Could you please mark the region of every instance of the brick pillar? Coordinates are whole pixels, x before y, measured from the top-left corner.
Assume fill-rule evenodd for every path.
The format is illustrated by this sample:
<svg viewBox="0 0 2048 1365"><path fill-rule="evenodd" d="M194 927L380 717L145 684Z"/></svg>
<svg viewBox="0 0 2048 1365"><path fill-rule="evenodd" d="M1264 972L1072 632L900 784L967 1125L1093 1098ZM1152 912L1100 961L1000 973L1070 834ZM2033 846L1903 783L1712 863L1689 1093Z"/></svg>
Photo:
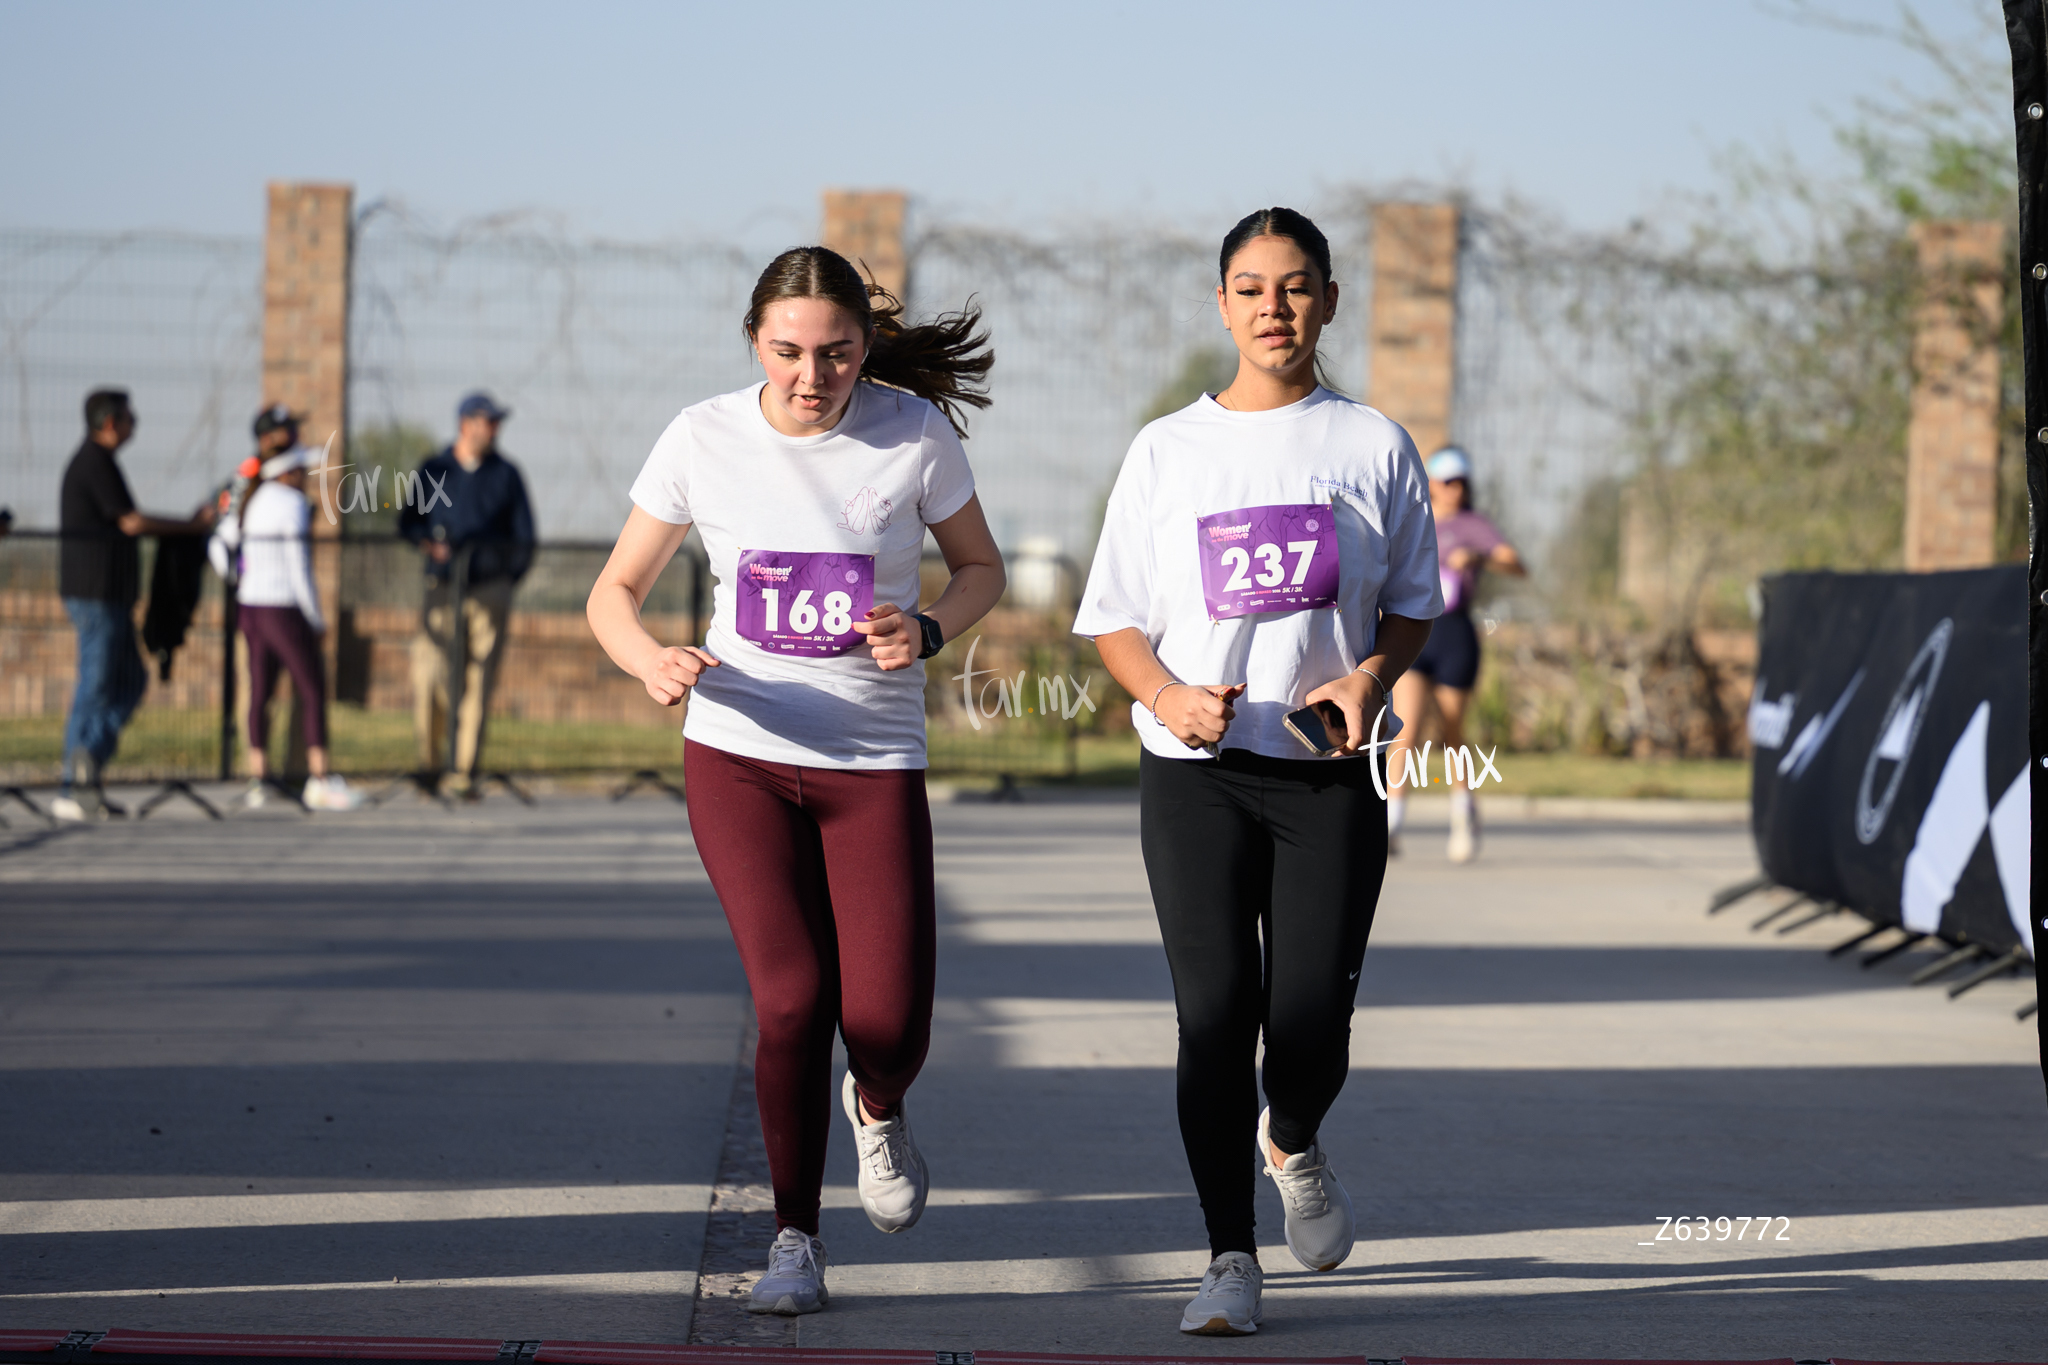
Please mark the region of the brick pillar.
<svg viewBox="0 0 2048 1365"><path fill-rule="evenodd" d="M1378 204L1373 211L1373 282L1369 328L1369 404L1405 426L1425 459L1449 440L1454 390L1455 298L1459 224L1458 209L1451 204Z"/></svg>
<svg viewBox="0 0 2048 1365"><path fill-rule="evenodd" d="M1908 432L1904 562L1910 572L1985 566L1994 561L2000 399L1998 337L2002 303L2003 227L1999 222L1924 222L1913 227L1923 290L1913 348L1915 378Z"/></svg>
<svg viewBox="0 0 2048 1365"><path fill-rule="evenodd" d="M893 191L848 191L828 190L823 193L823 220L821 243L855 263L899 300L904 299L907 282L907 259L903 241L906 195Z"/></svg>
<svg viewBox="0 0 2048 1365"><path fill-rule="evenodd" d="M352 186L274 181L269 186L263 294L262 402L283 403L306 416L301 435L307 444L320 448L334 434L333 461L346 462L348 351ZM309 489L315 502L313 574L328 626L324 652L331 698L341 614L339 528L328 521L317 491ZM294 737L291 768L298 768L299 741Z"/></svg>

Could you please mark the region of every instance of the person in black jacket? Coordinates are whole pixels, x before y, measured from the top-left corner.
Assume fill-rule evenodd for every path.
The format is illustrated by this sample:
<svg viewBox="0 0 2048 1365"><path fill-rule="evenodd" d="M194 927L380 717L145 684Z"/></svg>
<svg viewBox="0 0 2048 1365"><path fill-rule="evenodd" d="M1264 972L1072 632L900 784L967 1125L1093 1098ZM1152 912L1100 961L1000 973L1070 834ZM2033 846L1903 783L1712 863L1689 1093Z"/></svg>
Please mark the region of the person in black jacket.
<svg viewBox="0 0 2048 1365"><path fill-rule="evenodd" d="M420 632L414 641L412 659L416 739L421 772L442 772L445 762L449 699L448 663L459 595L465 666L456 718L456 749L449 789L460 796L470 794L481 754L490 696L507 640L507 626L514 588L531 565L535 540L532 512L520 471L495 448L498 430L509 412L485 392L465 396L458 408L458 435L448 448L426 460L398 489L399 533L423 550L428 580Z"/></svg>
<svg viewBox="0 0 2048 1365"><path fill-rule="evenodd" d="M61 485L59 593L78 635L78 678L65 732L61 793L51 807L57 819L83 820L120 812L104 800L101 773L116 751L123 728L147 689L147 675L138 647L133 613L140 591L138 536L198 535L209 529L215 516L210 504L188 520L161 519L139 512L114 456L133 436L136 420L126 391L105 388L89 394L83 409L88 435L66 468Z"/></svg>

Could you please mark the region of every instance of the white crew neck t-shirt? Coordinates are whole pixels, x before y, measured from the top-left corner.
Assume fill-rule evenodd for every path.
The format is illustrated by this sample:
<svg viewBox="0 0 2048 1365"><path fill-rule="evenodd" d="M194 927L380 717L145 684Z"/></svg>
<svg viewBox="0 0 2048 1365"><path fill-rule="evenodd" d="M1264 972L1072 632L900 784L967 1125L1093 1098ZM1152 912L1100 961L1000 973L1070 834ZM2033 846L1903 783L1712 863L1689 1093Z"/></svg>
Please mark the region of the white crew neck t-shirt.
<svg viewBox="0 0 2048 1365"><path fill-rule="evenodd" d="M916 611L926 527L958 513L974 494L974 481L962 445L942 410L913 395L862 381L838 424L821 435L795 438L778 433L760 410L761 383L685 408L658 439L630 493L635 504L661 521L698 527L716 583L706 647L722 666L705 669L687 704L685 737L735 755L765 761L844 769L920 769L925 767L924 664L884 673L865 642L844 653L826 656L775 653L738 633L735 583L741 551L873 556L874 601Z"/></svg>
<svg viewBox="0 0 2048 1365"><path fill-rule="evenodd" d="M1379 612L1430 620L1443 611L1427 477L1411 439L1400 426L1370 407L1320 388L1297 403L1264 412L1235 412L1208 396L1143 428L1132 444L1111 495L1100 540L1073 630L1093 638L1129 628L1142 629L1162 664L1175 678L1194 684L1247 684L1220 748L1240 748L1275 758L1310 759L1314 756L1284 727L1284 716L1304 705L1308 692L1349 672L1374 651ZM1341 564L1334 606L1258 613L1212 621L1204 588L1196 519L1235 510L1293 504L1329 504ZM1147 750L1164 758L1207 758L1176 739L1139 698L1133 703L1132 720Z"/></svg>

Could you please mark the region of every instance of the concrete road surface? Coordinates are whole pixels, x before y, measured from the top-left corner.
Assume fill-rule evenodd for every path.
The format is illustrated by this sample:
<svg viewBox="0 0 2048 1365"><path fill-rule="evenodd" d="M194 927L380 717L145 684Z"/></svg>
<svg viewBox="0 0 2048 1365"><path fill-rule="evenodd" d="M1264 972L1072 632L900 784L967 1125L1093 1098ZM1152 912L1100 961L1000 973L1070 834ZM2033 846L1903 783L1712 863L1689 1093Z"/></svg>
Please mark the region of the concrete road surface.
<svg viewBox="0 0 2048 1365"><path fill-rule="evenodd" d="M909 1109L935 1179L926 1219L896 1238L869 1229L853 1198L850 1142L836 1133L824 1231L834 1262L828 1313L755 1326L804 1345L1247 1355L2048 1359L2048 1121L2031 1029L2013 1022L2031 982L1996 981L1956 1001L1903 983L1924 953L1867 970L1819 951L1857 928L1845 915L1782 935L1748 931L1770 898L1706 918L1707 893L1753 870L1744 827L1723 821L1497 820L1476 866L1449 867L1428 813L1393 866L1362 979L1352 1076L1323 1137L1361 1212L1361 1242L1344 1268L1314 1276L1292 1264L1269 1182L1260 1196L1267 1328L1251 1340L1185 1339L1173 1328L1207 1254L1174 1123L1172 1001L1135 844L1136 805L1111 799L937 807L942 935L937 1039ZM172 806L143 823L39 833L13 812L0 845L0 1325L681 1341L726 1331L728 1303L694 1306L712 1188L739 1189L759 1134L727 1116L747 1017L742 976L674 802L554 796L532 811L500 799L455 813L404 801L353 816L239 815L220 826ZM1712 1239L1675 1237L1678 1219L1705 1220Z"/></svg>

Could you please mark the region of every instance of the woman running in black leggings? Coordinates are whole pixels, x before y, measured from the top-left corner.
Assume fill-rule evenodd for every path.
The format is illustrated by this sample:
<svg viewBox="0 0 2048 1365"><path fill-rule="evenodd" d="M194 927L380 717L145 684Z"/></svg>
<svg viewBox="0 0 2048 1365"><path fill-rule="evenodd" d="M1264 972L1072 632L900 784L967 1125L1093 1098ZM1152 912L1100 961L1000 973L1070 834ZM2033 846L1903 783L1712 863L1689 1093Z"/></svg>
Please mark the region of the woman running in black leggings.
<svg viewBox="0 0 2048 1365"><path fill-rule="evenodd" d="M1249 215L1226 236L1220 256L1219 309L1241 355L1234 382L1140 432L1117 480L1075 630L1095 639L1108 670L1131 695L1141 740L1141 843L1175 989L1180 1041L1177 1088L1180 1126L1207 1225L1212 1259L1180 1329L1209 1335L1256 1332L1262 1280L1254 1226L1254 1154L1280 1186L1291 1252L1312 1270L1333 1270L1351 1251L1355 1228L1350 1200L1332 1172L1317 1130L1346 1079L1357 980L1386 864L1386 814L1367 748L1394 728L1388 692L1425 642L1441 602L1427 482L1409 435L1386 417L1319 385L1315 345L1339 298L1325 236L1303 215L1279 207ZM1287 714L1308 704L1327 716L1338 754L1316 758L1287 727ZM1255 1058L1263 1029L1265 1112L1260 1113Z"/></svg>

